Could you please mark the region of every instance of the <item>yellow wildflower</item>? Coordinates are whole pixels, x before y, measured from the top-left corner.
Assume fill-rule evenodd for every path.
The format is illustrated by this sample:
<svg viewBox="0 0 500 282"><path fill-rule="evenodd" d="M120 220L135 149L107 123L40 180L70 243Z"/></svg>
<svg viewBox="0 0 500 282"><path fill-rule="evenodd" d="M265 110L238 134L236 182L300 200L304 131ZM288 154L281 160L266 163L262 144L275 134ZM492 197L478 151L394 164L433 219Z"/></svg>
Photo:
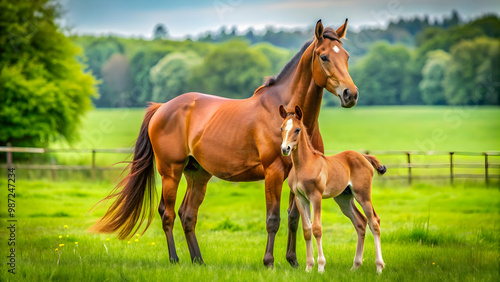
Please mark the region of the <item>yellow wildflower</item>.
<svg viewBox="0 0 500 282"><path fill-rule="evenodd" d="M66 235L67 239L69 236L70 235Z"/></svg>
<svg viewBox="0 0 500 282"><path fill-rule="evenodd" d="M135 239L135 242L138 242L139 240L140 239Z"/></svg>
<svg viewBox="0 0 500 282"><path fill-rule="evenodd" d="M106 237L106 241L109 241L111 239L107 238Z"/></svg>
<svg viewBox="0 0 500 282"><path fill-rule="evenodd" d="M56 248L55 250L57 253L58 249L58 248Z"/></svg>
<svg viewBox="0 0 500 282"><path fill-rule="evenodd" d="M137 237L140 237L140 235L138 234L134 235Z"/></svg>
<svg viewBox="0 0 500 282"><path fill-rule="evenodd" d="M155 245L155 242L152 242L151 245Z"/></svg>
<svg viewBox="0 0 500 282"><path fill-rule="evenodd" d="M63 238L62 237L62 235L59 235L59 239Z"/></svg>
<svg viewBox="0 0 500 282"><path fill-rule="evenodd" d="M64 225L64 228L68 228L68 226L66 225Z"/></svg>
<svg viewBox="0 0 500 282"><path fill-rule="evenodd" d="M59 244L59 247L63 247L65 245L63 244Z"/></svg>
<svg viewBox="0 0 500 282"><path fill-rule="evenodd" d="M130 241L126 242L129 244L132 242Z"/></svg>
<svg viewBox="0 0 500 282"><path fill-rule="evenodd" d="M78 242L75 242L75 245L78 245Z"/></svg>

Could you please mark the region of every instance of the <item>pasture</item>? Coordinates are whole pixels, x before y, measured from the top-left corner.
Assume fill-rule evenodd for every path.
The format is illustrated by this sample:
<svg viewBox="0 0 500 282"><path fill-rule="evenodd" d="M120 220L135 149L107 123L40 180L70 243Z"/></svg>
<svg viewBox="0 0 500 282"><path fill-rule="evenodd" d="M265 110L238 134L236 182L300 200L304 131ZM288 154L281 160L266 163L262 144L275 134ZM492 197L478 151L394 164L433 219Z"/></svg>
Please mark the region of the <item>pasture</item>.
<svg viewBox="0 0 500 282"><path fill-rule="evenodd" d="M327 262L324 274L305 272L305 245L299 225L297 253L300 266L297 270L290 267L285 258L287 231L287 207L289 188L285 185L282 192L281 223L275 246L275 269L265 269L262 263L266 243L264 186L262 182L244 183L232 183L216 180L210 181L205 200L200 209L197 228L197 235L206 266L192 265L180 221L176 220L174 232L180 263L176 265L169 264L165 238L158 215L144 236L135 236L129 241L119 241L113 236L90 234L85 231L96 219L104 214L105 206L87 213L92 206L110 192L115 183L114 179L96 182L70 179L55 182L18 177L16 184L16 275L9 274L7 263L1 263L0 280L97 280L166 280L170 281L195 280L364 280L425 280L465 280L498 281L500 277L498 266L500 259L500 189L464 181L452 187L446 184L420 182L410 186L392 181L375 181L373 192L374 207L381 219L382 249L386 266L382 275L378 276L375 270L373 236L367 231L363 266L356 272L350 272L356 244L355 231L348 219L343 216L333 200L325 200L323 204L323 246ZM448 150L475 151L500 150L500 112L498 108L465 109L461 108L391 107L361 108L348 109L323 109L320 115L320 124L326 148L334 150L355 149L386 150ZM74 148L113 148L133 145L143 116L143 109L95 110L85 119L80 142ZM7 236L5 225L8 218L7 210L2 208L1 253L5 260ZM97 162L106 166L123 159L125 155L100 154ZM57 160L62 163L77 159L82 163L88 162L89 155L80 154L70 157L58 153ZM3 175L0 180L2 203L7 203L7 181ZM183 179L179 188L176 206L180 205L187 185Z"/></svg>

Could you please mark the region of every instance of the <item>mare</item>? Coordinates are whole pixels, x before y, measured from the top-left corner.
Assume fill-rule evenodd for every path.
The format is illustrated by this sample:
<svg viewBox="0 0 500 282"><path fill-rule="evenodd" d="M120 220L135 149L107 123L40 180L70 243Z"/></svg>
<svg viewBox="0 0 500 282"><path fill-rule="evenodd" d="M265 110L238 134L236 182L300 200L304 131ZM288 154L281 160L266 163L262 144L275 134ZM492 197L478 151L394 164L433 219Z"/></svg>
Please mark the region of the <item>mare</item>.
<svg viewBox="0 0 500 282"><path fill-rule="evenodd" d="M187 181L187 190L178 212L186 238L192 261L203 263L195 232L199 207L203 201L209 179L214 176L224 180L235 182L265 180L267 243L263 263L270 268L275 264L273 252L275 236L280 224L280 202L282 186L291 168L291 160L280 153L281 135L278 129L282 118L275 112L279 105L300 105L309 115L303 122L307 125L314 147L323 152L323 144L318 127L318 119L324 88L339 97L341 106L348 108L355 106L358 96L358 90L348 72L348 54L342 46L341 38L346 35L347 21L338 29L324 28L320 20L316 24L314 38L306 43L298 53L289 61L278 75L267 80L265 84L258 88L250 98L241 100L228 99L199 93L185 93L165 103L151 104L146 112L135 147L129 173L104 200L114 199L104 216L90 228L90 232L107 233L117 233L120 240L134 235L147 218L145 231L152 221L155 199L154 162L161 176L162 192L158 209L167 241L170 262L178 262L173 232L178 184L183 174ZM293 267L298 265L295 251L299 214L291 194L289 204L289 232L286 258Z"/></svg>
<svg viewBox="0 0 500 282"><path fill-rule="evenodd" d="M356 252L352 270L357 269L362 263L365 232L367 220L375 241L376 264L377 272L381 273L385 265L382 257L380 241L380 219L375 212L371 200L372 180L375 168L380 175L386 173L386 167L380 164L376 157L362 154L354 151L345 151L328 157L314 149L307 133L307 128L302 121L303 113L299 106L295 106L295 112L288 113L282 104L279 108L280 115L284 120L281 127L283 142L281 146L283 156L291 156L293 166L289 174L288 180L289 186L295 195L295 200L301 216L304 236L306 243L306 271L310 271L314 265L312 235L316 238L318 253L318 271L323 273L326 262L323 252L322 245L321 207L322 199L333 198L338 204L343 212L352 222L358 234ZM360 204L366 216L362 215L355 207L353 197ZM310 204L312 204L313 213L312 226L311 223L311 209Z"/></svg>

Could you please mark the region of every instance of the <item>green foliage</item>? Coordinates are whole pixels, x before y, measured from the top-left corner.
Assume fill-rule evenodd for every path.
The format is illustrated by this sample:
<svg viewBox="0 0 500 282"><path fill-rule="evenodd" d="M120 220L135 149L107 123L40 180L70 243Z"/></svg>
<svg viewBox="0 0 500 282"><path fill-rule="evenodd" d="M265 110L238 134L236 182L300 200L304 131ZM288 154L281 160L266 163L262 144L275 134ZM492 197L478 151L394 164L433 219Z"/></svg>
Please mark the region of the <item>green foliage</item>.
<svg viewBox="0 0 500 282"><path fill-rule="evenodd" d="M130 70L130 65L126 56L121 54L113 54L109 59L102 67L101 72L104 83L102 88L105 90L102 94L99 103L102 106L126 107L131 105L129 101L130 99L129 94L131 77Z"/></svg>
<svg viewBox="0 0 500 282"><path fill-rule="evenodd" d="M478 38L472 41L464 41L454 46L450 51L451 61L448 67L448 74L446 78L446 90L445 94L449 104L470 104L474 105L491 104L499 104L500 100L500 95L498 81L500 81L500 71L497 66L500 62L500 40L487 38Z"/></svg>
<svg viewBox="0 0 500 282"><path fill-rule="evenodd" d="M247 42L241 41L230 41L217 47L205 57L201 66L193 71L189 82L197 91L214 94L219 96L235 98L246 98L252 95L254 90L261 85L263 76L272 74L270 72L271 65L266 57L249 46Z"/></svg>
<svg viewBox="0 0 500 282"><path fill-rule="evenodd" d="M366 57L361 60L356 66L352 68L351 74L356 84L360 91L359 105L373 105L378 104L393 105L401 103L401 94L406 86L403 82L405 77L407 64L410 58L410 52L404 45L391 45L382 42L377 44L372 47Z"/></svg>
<svg viewBox="0 0 500 282"><path fill-rule="evenodd" d="M422 70L422 76L423 78L419 85L422 94L422 98L425 103L429 105L442 105L446 104L446 100L444 95L446 86L445 88L444 81L447 67L451 59L449 54L441 50L436 50L428 54L428 58L425 65Z"/></svg>
<svg viewBox="0 0 500 282"><path fill-rule="evenodd" d="M82 115L91 108L91 97L96 97L95 81L91 75L82 71L84 67L76 58L82 57L81 50L74 46L61 32L55 23L60 9L56 3L46 0L21 2L0 1L0 63L1 67L0 80L0 125L0 144L4 145L9 142L16 146L47 146L50 141L62 138L70 142L78 139L77 129Z"/></svg>
<svg viewBox="0 0 500 282"><path fill-rule="evenodd" d="M201 64L202 60L199 56L192 52L182 53L177 52L175 53L170 53L160 60L156 65L152 67L149 74L153 87L151 100L155 102L164 102L176 97L177 96L190 90L194 90L188 83L188 78L193 68Z"/></svg>

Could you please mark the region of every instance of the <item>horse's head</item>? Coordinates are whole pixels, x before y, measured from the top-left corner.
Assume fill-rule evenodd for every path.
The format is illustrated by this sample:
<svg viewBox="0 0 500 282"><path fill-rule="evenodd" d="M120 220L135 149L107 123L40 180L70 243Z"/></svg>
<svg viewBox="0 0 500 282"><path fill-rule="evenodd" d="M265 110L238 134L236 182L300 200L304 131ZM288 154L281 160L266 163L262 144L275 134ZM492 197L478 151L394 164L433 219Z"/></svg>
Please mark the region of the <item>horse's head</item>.
<svg viewBox="0 0 500 282"><path fill-rule="evenodd" d="M283 105L280 105L279 110L281 116L284 120L281 126L282 136L282 140L281 150L283 155L286 156L290 155L291 151L296 150L297 144L303 125L301 121L302 117L302 111L299 106L295 106L295 113L287 113Z"/></svg>
<svg viewBox="0 0 500 282"><path fill-rule="evenodd" d="M347 18L345 23L335 31L327 26L326 30L319 19L315 29L315 47L312 60L312 69L313 77L317 85L324 88L339 97L342 107L349 108L355 106L358 98L358 90L348 72L348 62L349 54L342 46L340 39L345 37L347 25Z"/></svg>

